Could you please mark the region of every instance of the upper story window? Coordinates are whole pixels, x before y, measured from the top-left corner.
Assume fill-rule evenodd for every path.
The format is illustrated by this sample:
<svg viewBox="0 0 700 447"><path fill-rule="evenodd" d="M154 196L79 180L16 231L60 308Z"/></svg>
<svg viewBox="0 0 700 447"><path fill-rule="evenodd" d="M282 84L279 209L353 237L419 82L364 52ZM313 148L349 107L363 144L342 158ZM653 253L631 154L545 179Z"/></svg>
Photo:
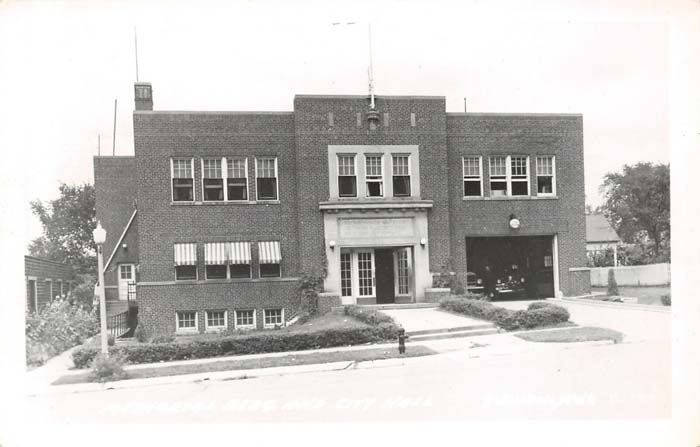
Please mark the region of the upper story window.
<svg viewBox="0 0 700 447"><path fill-rule="evenodd" d="M406 154L400 154L398 155L392 155L392 168L393 178L392 176L393 193L394 197L407 197L411 195L411 186L410 163L410 156Z"/></svg>
<svg viewBox="0 0 700 447"><path fill-rule="evenodd" d="M204 201L224 201L224 183L222 169L222 160L220 159L202 159L202 171L203 193Z"/></svg>
<svg viewBox="0 0 700 447"><path fill-rule="evenodd" d="M267 158L256 158L256 180L257 200L278 200L277 162L277 158L273 157Z"/></svg>
<svg viewBox="0 0 700 447"><path fill-rule="evenodd" d="M194 194L193 159L188 158L186 159L171 159L171 166L172 188L172 201L194 201Z"/></svg>
<svg viewBox="0 0 700 447"><path fill-rule="evenodd" d="M537 195L542 196L555 195L556 191L555 156L536 156L536 162L537 186Z"/></svg>
<svg viewBox="0 0 700 447"><path fill-rule="evenodd" d="M529 196L529 158L526 156L494 156L489 158L489 167L491 196Z"/></svg>
<svg viewBox="0 0 700 447"><path fill-rule="evenodd" d="M479 197L483 195L482 190L483 190L482 183L482 158L479 156L467 156L463 158L463 195L466 197Z"/></svg>
<svg viewBox="0 0 700 447"><path fill-rule="evenodd" d="M380 154L369 154L365 156L365 170L366 192L366 197L384 197L383 164L383 156Z"/></svg>
<svg viewBox="0 0 700 447"><path fill-rule="evenodd" d="M338 189L340 197L357 197L357 188L355 162L355 155L338 155Z"/></svg>
<svg viewBox="0 0 700 447"><path fill-rule="evenodd" d="M232 201L243 201L248 200L248 190L247 167L247 159L227 159L227 200Z"/></svg>

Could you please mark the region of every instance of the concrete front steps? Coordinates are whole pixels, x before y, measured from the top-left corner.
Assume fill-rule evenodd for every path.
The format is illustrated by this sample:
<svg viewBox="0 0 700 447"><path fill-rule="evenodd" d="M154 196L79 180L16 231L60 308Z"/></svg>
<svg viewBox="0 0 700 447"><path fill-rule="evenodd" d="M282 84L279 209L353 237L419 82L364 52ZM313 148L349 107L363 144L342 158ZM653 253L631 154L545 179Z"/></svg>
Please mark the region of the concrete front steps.
<svg viewBox="0 0 700 447"><path fill-rule="evenodd" d="M441 329L432 329L413 331L409 331L406 333L409 337L407 341L410 342L416 342L432 340L436 340L454 338L458 338L474 336L495 334L499 332L499 330L495 325L488 323L480 324L466 326L445 328Z"/></svg>

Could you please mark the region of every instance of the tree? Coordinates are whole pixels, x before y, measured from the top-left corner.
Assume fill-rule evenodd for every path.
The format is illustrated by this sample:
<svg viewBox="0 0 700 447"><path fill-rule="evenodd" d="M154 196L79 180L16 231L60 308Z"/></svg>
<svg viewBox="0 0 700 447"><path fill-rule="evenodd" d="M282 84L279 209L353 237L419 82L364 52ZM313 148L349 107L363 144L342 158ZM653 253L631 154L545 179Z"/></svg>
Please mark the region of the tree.
<svg viewBox="0 0 700 447"><path fill-rule="evenodd" d="M605 175L603 183L600 188L606 200L602 207L603 213L610 221L624 242L638 244L642 247L650 247L651 262L666 261L670 258L670 165L644 162L632 166L624 165L622 173L609 173Z"/></svg>
<svg viewBox="0 0 700 447"><path fill-rule="evenodd" d="M94 273L96 269L96 248L91 234L96 224L95 217L95 190L93 185L87 183L78 186L61 183L59 190L60 194L59 198L45 203L39 200L31 201L31 210L40 220L43 227L43 235L32 241L29 247L30 254L71 265L78 274Z"/></svg>

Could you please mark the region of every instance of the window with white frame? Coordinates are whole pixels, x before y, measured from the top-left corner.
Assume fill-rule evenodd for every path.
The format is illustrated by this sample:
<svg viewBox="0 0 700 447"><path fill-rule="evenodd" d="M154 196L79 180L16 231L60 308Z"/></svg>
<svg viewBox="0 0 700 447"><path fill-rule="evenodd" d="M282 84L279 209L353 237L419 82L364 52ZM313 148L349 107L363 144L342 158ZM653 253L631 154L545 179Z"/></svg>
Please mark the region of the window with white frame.
<svg viewBox="0 0 700 447"><path fill-rule="evenodd" d="M247 159L243 158L229 158L226 160L227 164L227 200L232 201L244 201L248 200L248 190Z"/></svg>
<svg viewBox="0 0 700 447"><path fill-rule="evenodd" d="M529 196L529 157L525 156L493 156L489 158L489 182L492 197L505 196Z"/></svg>
<svg viewBox="0 0 700 447"><path fill-rule="evenodd" d="M276 308L272 309L263 309L264 317L264 325L269 327L272 326L282 326L284 322L283 313L283 308Z"/></svg>
<svg viewBox="0 0 700 447"><path fill-rule="evenodd" d="M207 310L205 313L205 323L207 331L214 330L224 330L227 326L227 316L225 310Z"/></svg>
<svg viewBox="0 0 700 447"><path fill-rule="evenodd" d="M505 156L495 156L489 158L489 176L491 196L505 196L508 194L507 171L507 167L506 163L507 159Z"/></svg>
<svg viewBox="0 0 700 447"><path fill-rule="evenodd" d="M248 329L256 327L255 316L255 310L250 309L248 310L235 310L235 329Z"/></svg>
<svg viewBox="0 0 700 447"><path fill-rule="evenodd" d="M355 155L345 154L339 154L337 166L338 170L338 191L340 197L357 197L357 181L355 163Z"/></svg>
<svg viewBox="0 0 700 447"><path fill-rule="evenodd" d="M555 160L554 156L536 156L536 163L537 185L537 195L542 196L555 195L556 193L555 170Z"/></svg>
<svg viewBox="0 0 700 447"><path fill-rule="evenodd" d="M193 159L189 158L184 159L171 159L171 166L172 188L172 200L177 202L180 201L194 201L194 192Z"/></svg>
<svg viewBox="0 0 700 447"><path fill-rule="evenodd" d="M464 197L478 197L482 196L482 171L481 156L465 156L463 159L463 193Z"/></svg>
<svg viewBox="0 0 700 447"><path fill-rule="evenodd" d="M217 158L215 159L202 159L202 177L203 199L205 201L224 201L224 184L222 166L222 159Z"/></svg>
<svg viewBox="0 0 700 447"><path fill-rule="evenodd" d="M256 184L257 200L265 201L266 200L278 200L277 162L277 158L273 157L267 158L256 158Z"/></svg>
<svg viewBox="0 0 700 447"><path fill-rule="evenodd" d="M384 197L383 162L383 155L379 154L367 154L365 157L365 170L366 192L366 197Z"/></svg>
<svg viewBox="0 0 700 447"><path fill-rule="evenodd" d="M176 313L176 328L178 332L198 332L197 311L180 311Z"/></svg>
<svg viewBox="0 0 700 447"><path fill-rule="evenodd" d="M526 156L510 156L511 176L511 196L529 196L529 158Z"/></svg>
<svg viewBox="0 0 700 447"><path fill-rule="evenodd" d="M411 196L410 156L408 154L396 154L392 156L392 174L393 196L396 197L407 197Z"/></svg>

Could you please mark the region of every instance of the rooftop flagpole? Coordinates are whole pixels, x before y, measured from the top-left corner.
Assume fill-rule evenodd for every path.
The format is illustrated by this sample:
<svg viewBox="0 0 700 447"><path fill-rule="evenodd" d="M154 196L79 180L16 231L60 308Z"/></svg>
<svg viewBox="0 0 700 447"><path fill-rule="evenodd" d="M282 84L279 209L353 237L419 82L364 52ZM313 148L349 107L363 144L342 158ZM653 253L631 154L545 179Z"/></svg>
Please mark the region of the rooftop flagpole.
<svg viewBox="0 0 700 447"><path fill-rule="evenodd" d="M369 32L369 90L371 103L370 101L370 108L375 109L374 87L373 82L373 69L372 46L372 35L371 22L368 26Z"/></svg>

